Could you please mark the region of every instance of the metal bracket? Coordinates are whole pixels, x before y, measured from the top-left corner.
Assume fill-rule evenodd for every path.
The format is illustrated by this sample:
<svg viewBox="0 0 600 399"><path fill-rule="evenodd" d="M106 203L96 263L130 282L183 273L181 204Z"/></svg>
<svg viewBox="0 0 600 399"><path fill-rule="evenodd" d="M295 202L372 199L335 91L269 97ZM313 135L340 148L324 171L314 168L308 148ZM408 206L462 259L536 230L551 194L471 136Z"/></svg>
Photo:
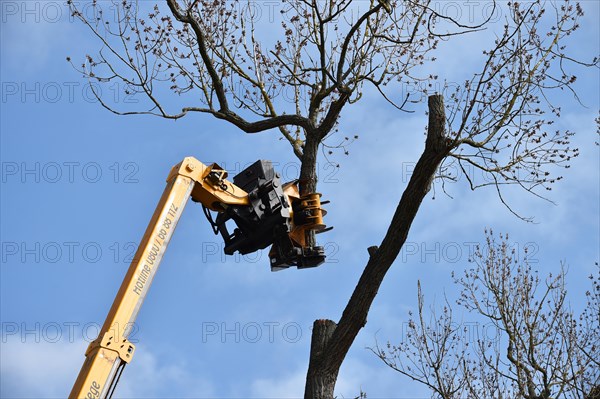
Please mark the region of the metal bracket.
<svg viewBox="0 0 600 399"><path fill-rule="evenodd" d="M86 356L93 351L99 348L102 348L113 351L118 353L120 359L127 363L128 363L132 360L135 350L135 345L125 338L121 338L120 342L114 339L114 334L109 331L102 336L91 342L88 347L85 354Z"/></svg>

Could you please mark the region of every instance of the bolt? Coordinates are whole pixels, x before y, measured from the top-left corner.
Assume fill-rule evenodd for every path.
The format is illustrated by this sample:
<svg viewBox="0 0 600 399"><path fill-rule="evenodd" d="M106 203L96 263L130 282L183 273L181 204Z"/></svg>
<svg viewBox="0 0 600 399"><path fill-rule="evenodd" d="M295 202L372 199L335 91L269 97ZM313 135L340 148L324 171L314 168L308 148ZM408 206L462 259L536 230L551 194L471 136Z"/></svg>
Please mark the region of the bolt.
<svg viewBox="0 0 600 399"><path fill-rule="evenodd" d="M191 172L195 169L195 165L194 165L191 163L187 163L186 165L186 169L190 172Z"/></svg>

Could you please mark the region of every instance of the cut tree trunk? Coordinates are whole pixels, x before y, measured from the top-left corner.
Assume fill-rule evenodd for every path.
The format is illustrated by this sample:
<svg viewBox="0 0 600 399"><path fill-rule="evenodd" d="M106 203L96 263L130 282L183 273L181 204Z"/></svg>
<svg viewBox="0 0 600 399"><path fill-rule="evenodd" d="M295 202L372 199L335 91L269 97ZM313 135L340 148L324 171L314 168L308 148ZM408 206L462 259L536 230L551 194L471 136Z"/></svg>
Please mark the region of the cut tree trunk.
<svg viewBox="0 0 600 399"><path fill-rule="evenodd" d="M333 397L336 382L340 367L357 334L366 323L369 309L387 272L398 255L407 238L412 223L426 194L429 190L436 172L440 164L450 151L451 143L445 136L445 115L443 97L439 95L432 95L428 99L429 119L425 148L416 165L410 180L401 198L385 236L378 248L369 248L370 258L348 303L338 323L328 320L316 320L313 326L310 357L305 389L305 399L329 399Z"/></svg>

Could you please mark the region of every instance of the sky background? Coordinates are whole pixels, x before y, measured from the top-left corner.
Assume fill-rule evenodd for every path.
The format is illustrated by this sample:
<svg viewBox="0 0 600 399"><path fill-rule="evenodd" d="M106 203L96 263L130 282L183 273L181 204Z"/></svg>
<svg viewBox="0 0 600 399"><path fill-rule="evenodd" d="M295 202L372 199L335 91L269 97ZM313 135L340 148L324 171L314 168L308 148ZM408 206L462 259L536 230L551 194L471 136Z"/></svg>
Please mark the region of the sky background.
<svg viewBox="0 0 600 399"><path fill-rule="evenodd" d="M296 179L300 165L275 131L247 136L226 123L198 114L174 122L152 117L120 117L107 112L94 99L85 80L64 60L69 55L77 62L99 48L82 25L71 20L63 1L3 1L1 5L1 155L0 394L3 398L58 398L67 396L84 359L85 347L95 338L162 191L169 169L187 155L207 163L216 162L233 175L258 159L270 159L286 180ZM130 338L137 346L135 359L126 368L116 393L118 397L155 398L172 397L265 398L302 396L308 360L312 322L320 317L338 320L367 260L367 247L379 244L423 146L423 129L427 122L425 97L413 106L414 114L400 113L369 91L361 102L342 113L339 137L359 135L348 154L319 159L319 189L329 201L326 223L336 229L319 237L329 261L317 269L270 272L266 251L244 256L224 257L220 238L213 235L199 205L188 204ZM410 311L416 308L417 283L420 279L427 303L442 303L444 294L452 301L458 294L450 272L464 270L473 246L484 241L484 228L509 234L509 241L521 253L527 248L532 264L542 275L559 270L561 261L568 265L567 285L571 307L579 312L599 255L599 148L594 119L599 115L599 70L574 68L582 106L567 92L557 96L564 110L557 126L577 132L574 142L582 151L550 194L556 206L519 191L510 191L509 200L522 214L535 217L536 223L523 223L502 206L493 190L470 191L464 178L448 187L453 199L432 190L423 203L405 246L382 285L363 330L359 334L342 367L336 391L339 397L356 397L362 389L369 397L408 398L428 396L424 389L388 368L367 349L377 342L400 341ZM501 21L484 34L442 44L434 71L449 82L461 82L477 70L480 53ZM585 16L571 44L574 55L590 58L599 53L599 7L597 1L584 1ZM485 3L447 2L440 7L454 5L464 19L468 10L481 13ZM131 105L113 89L102 87L118 104ZM463 323L473 322L473 315L461 315Z"/></svg>

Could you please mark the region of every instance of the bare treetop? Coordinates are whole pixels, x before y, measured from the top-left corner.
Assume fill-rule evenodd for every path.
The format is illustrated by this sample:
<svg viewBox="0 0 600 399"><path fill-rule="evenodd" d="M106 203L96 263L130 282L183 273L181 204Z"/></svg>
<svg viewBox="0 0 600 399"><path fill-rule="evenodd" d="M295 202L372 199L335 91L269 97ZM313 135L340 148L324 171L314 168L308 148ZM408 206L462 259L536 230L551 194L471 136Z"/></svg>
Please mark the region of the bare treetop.
<svg viewBox="0 0 600 399"><path fill-rule="evenodd" d="M491 28L490 19L496 9L495 1L489 17L468 25L441 13L431 0L389 1L284 1L276 7L252 1L234 2L223 0L166 0L166 6L156 5L143 12L142 3L124 0L110 5L112 18L108 18L100 2L92 2L93 19L70 2L71 11L86 24L101 42L102 48L77 68L88 78L98 83L120 82L126 94L141 94L150 101L136 109L119 109L94 91L103 106L118 114L150 114L176 120L192 112L206 113L231 123L245 132L254 133L276 128L290 144L295 154L304 163L300 179L308 182L308 192L316 189L314 166L317 151L323 140L334 132L342 109L361 98L366 87L371 86L397 109L404 110L411 96L401 94L400 86L423 80L438 79L426 72L441 41L453 36ZM494 39L483 53L484 61L481 69L447 95L447 127L450 150L437 176L443 182L458 178L451 170L463 172L472 188L494 185L502 202L507 205L501 190L503 185L516 184L539 197L562 176L552 174L551 164L568 167L569 161L579 153L569 142L573 132L551 129L562 108L551 101L553 89L566 90L576 95L572 87L577 78L567 71L567 63L580 63L567 55L565 39L576 30L583 12L580 6L569 2L549 3L540 0L524 3L510 2L501 10L502 23L493 25ZM176 110L164 99L174 92L183 104ZM481 182L473 178L473 170L480 170L486 178ZM595 57L588 65L599 65Z"/></svg>
<svg viewBox="0 0 600 399"><path fill-rule="evenodd" d="M537 1L522 3L509 3L505 22L494 43L484 53L485 61L480 71L449 95L448 127L454 148L440 170L440 177L453 179L446 171L457 164L467 179L472 189L488 185L495 186L502 202L508 206L502 195L501 186L515 184L540 197L544 196L544 190L551 190L551 184L563 177L552 175L552 166L569 167L569 161L580 152L570 144L571 138L574 133L568 130L557 130L551 126L560 115L561 107L553 103L551 89L566 90L578 99L573 87L577 77L568 73L565 66L572 62L588 66L598 66L597 56L588 63L576 61L566 55L565 39L579 28L579 18L584 15L580 5L563 2L556 4ZM482 181L475 181L469 171L481 170L486 178Z"/></svg>
<svg viewBox="0 0 600 399"><path fill-rule="evenodd" d="M588 399L596 398L600 381L598 309L600 294L600 274L591 275L592 287L586 294L588 300L584 310L578 318L569 305L566 286L566 267L562 264L558 274L543 278L529 265L527 252L521 256L510 246L507 235L500 235L498 240L491 232L486 232L485 245L477 249L471 261L473 265L453 278L461 292L456 304L482 321L471 328L454 315L453 305L446 298L440 313L431 305L431 316L427 319L422 291L419 282L417 313L411 316L400 344L377 345L372 350L391 368L428 387L432 393L431 397L445 399L459 398Z"/></svg>
<svg viewBox="0 0 600 399"><path fill-rule="evenodd" d="M305 130L318 130L321 139L331 132L344 105L356 101L361 97L364 84L368 82L399 109L408 98L400 99L386 93L385 86L415 79L411 74L412 69L430 60L427 54L437 47L437 37L449 34L435 32L437 22L442 16L431 8L428 0L409 1L391 7L388 2L316 1L286 1L277 9L259 9L256 2L232 2L224 0L167 0L168 10L157 5L143 15L139 3L129 1L115 2L112 6L117 21L110 20L99 2L93 2L93 19L85 15L70 1L73 14L87 24L102 42L102 49L78 68L85 76L101 82L119 81L125 83L128 93L142 93L151 100L148 109L129 111L117 109L99 98L104 106L119 114L152 114L173 119L181 118L190 112L204 112L226 120L249 133L278 128L293 147L297 156L301 156ZM193 102L174 113L163 104L166 86L178 95L193 93ZM457 33L476 28L456 24ZM290 102L273 100L285 94ZM260 16L269 18L268 25Z"/></svg>

